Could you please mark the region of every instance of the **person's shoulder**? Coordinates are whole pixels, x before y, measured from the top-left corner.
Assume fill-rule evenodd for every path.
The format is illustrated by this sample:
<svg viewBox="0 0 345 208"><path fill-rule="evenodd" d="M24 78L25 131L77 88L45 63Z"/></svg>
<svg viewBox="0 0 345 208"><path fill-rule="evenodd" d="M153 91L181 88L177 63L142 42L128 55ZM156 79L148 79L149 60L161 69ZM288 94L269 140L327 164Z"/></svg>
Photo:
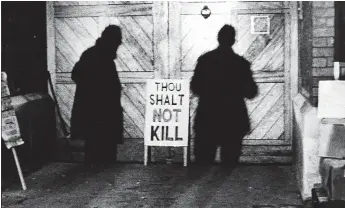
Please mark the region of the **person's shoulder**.
<svg viewBox="0 0 345 208"><path fill-rule="evenodd" d="M207 56L214 56L220 53L219 52L217 49L215 49L210 51L209 51L204 54Z"/></svg>
<svg viewBox="0 0 345 208"><path fill-rule="evenodd" d="M250 66L250 62L242 56L237 54L235 55L238 62L240 64L244 66Z"/></svg>
<svg viewBox="0 0 345 208"><path fill-rule="evenodd" d="M96 48L97 47L93 46L91 47L90 47L83 52L81 56L81 58L85 59L89 59L95 57L95 54L97 54L96 49Z"/></svg>
<svg viewBox="0 0 345 208"><path fill-rule="evenodd" d="M201 55L200 56L198 60L200 61L201 60L208 60L214 57L215 55L216 57L216 50L213 50L206 52Z"/></svg>

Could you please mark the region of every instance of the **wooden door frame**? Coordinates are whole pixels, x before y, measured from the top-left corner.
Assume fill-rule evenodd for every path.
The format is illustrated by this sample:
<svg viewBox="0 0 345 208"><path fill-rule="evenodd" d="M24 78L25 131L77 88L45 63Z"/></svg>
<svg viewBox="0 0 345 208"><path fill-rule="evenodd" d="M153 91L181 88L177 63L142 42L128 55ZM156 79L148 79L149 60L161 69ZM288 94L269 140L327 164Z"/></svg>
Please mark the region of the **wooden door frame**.
<svg viewBox="0 0 345 208"><path fill-rule="evenodd" d="M120 78L122 83L141 83L150 78L190 78L193 72L185 72L181 73L181 51L180 44L181 26L180 22L181 14L181 2L153 2L152 7L152 12L154 24L154 71L149 73L143 72L133 74L123 73L119 73ZM278 152L291 150L292 134L292 100L298 93L298 27L297 2L286 2L284 7L288 10L290 25L290 34L289 38L290 42L288 53L290 60L288 63L290 71L286 72L289 80L289 84L286 88L286 100L288 101L289 111L287 112L291 119L291 125L289 126L290 138L289 143L274 143L270 143L271 149ZM61 80L56 75L55 44L55 19L54 2L46 2L47 20L47 37L48 71L50 72L53 82L53 86L55 89L57 80ZM267 142L257 141L243 142L251 152L264 150L267 146ZM229 23L231 23L231 17L235 15L229 9ZM141 146L143 142L135 140L136 146ZM245 156L244 160L252 160L249 156ZM283 160L290 161L289 159L283 157ZM49 88L50 96L52 93ZM174 30L170 29L174 26Z"/></svg>
<svg viewBox="0 0 345 208"><path fill-rule="evenodd" d="M284 64L285 68L284 73L285 82L284 83L285 116L284 137L289 139L279 140L244 140L243 145L286 145L291 147L293 138L293 120L293 105L292 101L298 92L298 25L297 6L297 2L284 2L284 8L275 9L276 12L284 14L285 18L285 53ZM181 49L180 45L181 27L181 19L182 9L181 2L169 2L168 10L169 22L168 20L169 28L169 32L168 34L169 42L168 46L169 56L168 64L169 62L169 78L173 78L182 79L180 78L188 79L192 76L193 72L181 72ZM224 15L229 14L229 23L231 23L233 16L242 12L232 12L235 10L223 10ZM245 12L257 13L262 10L253 9L255 10L248 10ZM274 11L272 10L267 10L262 12Z"/></svg>

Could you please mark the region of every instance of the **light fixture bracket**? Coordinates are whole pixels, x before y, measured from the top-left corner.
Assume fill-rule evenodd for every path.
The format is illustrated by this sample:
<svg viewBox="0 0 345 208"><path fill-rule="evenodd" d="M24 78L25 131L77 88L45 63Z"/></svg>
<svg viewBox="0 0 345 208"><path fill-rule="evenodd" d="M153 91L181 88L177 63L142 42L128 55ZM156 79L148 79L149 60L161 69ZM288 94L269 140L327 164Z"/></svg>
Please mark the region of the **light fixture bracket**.
<svg viewBox="0 0 345 208"><path fill-rule="evenodd" d="M211 11L208 7L208 6L205 5L201 11L201 15L206 19L211 15Z"/></svg>

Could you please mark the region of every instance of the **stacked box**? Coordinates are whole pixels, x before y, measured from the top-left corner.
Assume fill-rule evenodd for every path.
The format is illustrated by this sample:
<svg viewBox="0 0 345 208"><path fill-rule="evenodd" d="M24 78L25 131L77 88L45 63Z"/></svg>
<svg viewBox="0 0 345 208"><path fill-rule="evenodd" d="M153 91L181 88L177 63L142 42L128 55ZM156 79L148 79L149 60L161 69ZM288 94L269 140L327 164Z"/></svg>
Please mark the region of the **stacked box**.
<svg viewBox="0 0 345 208"><path fill-rule="evenodd" d="M328 196L330 200L345 200L345 160L343 159L337 159L325 158L321 160L320 167L320 172L322 176L322 182L324 187L327 192Z"/></svg>

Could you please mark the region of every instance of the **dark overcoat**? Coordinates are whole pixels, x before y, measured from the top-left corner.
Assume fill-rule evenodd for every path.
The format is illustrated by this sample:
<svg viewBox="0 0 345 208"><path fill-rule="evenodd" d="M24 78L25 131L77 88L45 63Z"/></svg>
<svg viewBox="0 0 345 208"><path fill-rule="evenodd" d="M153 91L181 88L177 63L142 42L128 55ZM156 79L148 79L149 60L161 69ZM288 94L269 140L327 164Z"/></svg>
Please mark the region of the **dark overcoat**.
<svg viewBox="0 0 345 208"><path fill-rule="evenodd" d="M91 136L98 144L102 144L102 149L106 150L107 146L112 146L123 142L123 117L121 103L120 99L121 95L121 86L115 64L112 58L106 53L96 44L96 45L86 50L74 67L72 73L72 78L76 85L75 98L72 111L71 124L71 132L72 138L87 138Z"/></svg>
<svg viewBox="0 0 345 208"><path fill-rule="evenodd" d="M230 144L233 137L240 138L250 131L250 122L244 98L253 98L257 93L257 86L252 77L252 73L250 67L250 63L242 57L236 54L230 47L226 48L219 47L199 57L191 83L191 90L199 97L199 101L197 109L194 128L196 132L196 140L206 139L213 143L223 145Z"/></svg>

